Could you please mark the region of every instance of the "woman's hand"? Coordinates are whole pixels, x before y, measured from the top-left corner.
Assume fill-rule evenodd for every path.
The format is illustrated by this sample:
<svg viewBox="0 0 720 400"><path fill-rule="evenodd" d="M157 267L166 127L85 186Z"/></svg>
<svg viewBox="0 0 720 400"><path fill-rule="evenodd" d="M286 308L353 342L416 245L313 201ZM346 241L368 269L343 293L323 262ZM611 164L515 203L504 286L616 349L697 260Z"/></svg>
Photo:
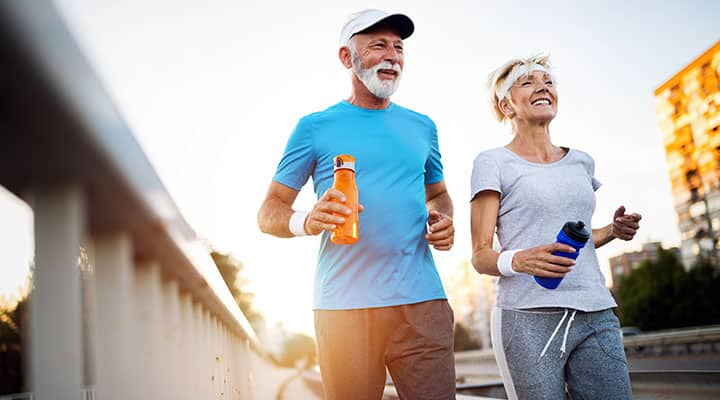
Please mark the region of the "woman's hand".
<svg viewBox="0 0 720 400"><path fill-rule="evenodd" d="M632 240L639 228L639 222L642 218L641 214L635 213L625 215L625 206L620 206L614 213L613 221L610 234L612 237L627 241Z"/></svg>
<svg viewBox="0 0 720 400"><path fill-rule="evenodd" d="M575 264L575 260L566 257L554 255L551 253L556 252L575 253L575 249L571 246L559 243L550 244L519 251L514 254L512 261L512 268L514 271L542 277L562 278L570 271Z"/></svg>

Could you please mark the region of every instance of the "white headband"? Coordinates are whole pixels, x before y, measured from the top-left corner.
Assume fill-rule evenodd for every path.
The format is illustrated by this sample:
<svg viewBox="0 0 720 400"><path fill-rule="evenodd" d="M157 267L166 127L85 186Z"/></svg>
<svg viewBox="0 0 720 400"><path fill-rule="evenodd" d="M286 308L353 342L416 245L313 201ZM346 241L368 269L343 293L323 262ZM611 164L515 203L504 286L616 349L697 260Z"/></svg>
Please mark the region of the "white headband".
<svg viewBox="0 0 720 400"><path fill-rule="evenodd" d="M508 94L510 90L513 85L519 78L528 74L528 69L526 65L520 64L513 68L506 78L501 86L497 89L496 94L499 100L504 99ZM530 71L541 71L546 73L552 75L551 71L547 68L539 64L532 64Z"/></svg>

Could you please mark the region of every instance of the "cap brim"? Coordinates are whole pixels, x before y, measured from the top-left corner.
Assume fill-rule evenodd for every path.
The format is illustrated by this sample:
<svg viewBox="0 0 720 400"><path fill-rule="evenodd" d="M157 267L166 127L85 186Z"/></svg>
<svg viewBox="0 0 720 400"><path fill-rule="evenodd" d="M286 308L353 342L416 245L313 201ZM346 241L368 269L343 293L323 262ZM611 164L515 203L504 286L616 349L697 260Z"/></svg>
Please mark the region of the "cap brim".
<svg viewBox="0 0 720 400"><path fill-rule="evenodd" d="M380 25L384 26L388 26L395 30L398 35L403 39L411 36L414 31L414 24L410 18L403 14L392 14L381 19L364 29L355 34L360 34L370 32Z"/></svg>

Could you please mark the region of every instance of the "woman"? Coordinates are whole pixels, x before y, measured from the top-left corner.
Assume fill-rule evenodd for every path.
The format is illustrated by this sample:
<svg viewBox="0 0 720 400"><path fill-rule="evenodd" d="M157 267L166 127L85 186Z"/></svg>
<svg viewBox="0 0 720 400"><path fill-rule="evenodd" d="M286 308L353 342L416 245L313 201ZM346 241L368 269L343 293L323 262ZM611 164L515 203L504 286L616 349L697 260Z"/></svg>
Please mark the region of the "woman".
<svg viewBox="0 0 720 400"><path fill-rule="evenodd" d="M556 146L551 141L549 126L557 114L558 98L548 57L538 56L510 61L493 73L490 82L493 111L500 122L510 121L514 136L509 145L480 153L474 161L471 185L472 264L479 273L499 276L497 302L492 318L492 343L509 399L564 399L565 386L574 399L630 399L631 390L619 323L611 309L617 306L603 281L595 249L616 238L630 241L639 227L640 214L626 214L623 205L617 209L612 224L591 231L591 238L575 259L558 256L552 252L575 253L574 247L554 242L566 221L583 221L589 230L595 206L595 192L601 184L594 176L594 161L589 155L579 150ZM536 282L534 277L563 278L556 290L547 289ZM493 250L493 235L497 231L501 252Z"/></svg>

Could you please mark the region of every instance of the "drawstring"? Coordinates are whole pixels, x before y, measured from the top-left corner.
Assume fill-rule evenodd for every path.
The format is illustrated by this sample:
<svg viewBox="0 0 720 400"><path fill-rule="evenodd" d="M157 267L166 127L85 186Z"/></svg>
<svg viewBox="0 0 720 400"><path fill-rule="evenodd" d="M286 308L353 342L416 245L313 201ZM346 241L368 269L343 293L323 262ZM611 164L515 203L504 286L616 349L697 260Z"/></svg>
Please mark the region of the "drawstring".
<svg viewBox="0 0 720 400"><path fill-rule="evenodd" d="M564 354L566 350L566 344L569 331L571 325L574 320L577 310L573 310L573 312L568 322L566 327L562 344L561 349L561 353L560 357L562 357Z"/></svg>
<svg viewBox="0 0 720 400"><path fill-rule="evenodd" d="M565 309L563 316L557 325L553 332L551 336L545 345L538 359L539 362L545 354L549 346L562 325L566 318L568 314L568 309ZM570 326L574 320L577 310L573 310L573 311L565 329L563 340L561 348L561 357L563 356L566 350L566 345L567 339L569 332Z"/></svg>
<svg viewBox="0 0 720 400"><path fill-rule="evenodd" d="M542 351L538 360L538 361L543 357L547 350L549 346L565 319L567 317L568 311L569 310L565 309L564 314L560 321L557 325L550 338L547 342Z"/></svg>

